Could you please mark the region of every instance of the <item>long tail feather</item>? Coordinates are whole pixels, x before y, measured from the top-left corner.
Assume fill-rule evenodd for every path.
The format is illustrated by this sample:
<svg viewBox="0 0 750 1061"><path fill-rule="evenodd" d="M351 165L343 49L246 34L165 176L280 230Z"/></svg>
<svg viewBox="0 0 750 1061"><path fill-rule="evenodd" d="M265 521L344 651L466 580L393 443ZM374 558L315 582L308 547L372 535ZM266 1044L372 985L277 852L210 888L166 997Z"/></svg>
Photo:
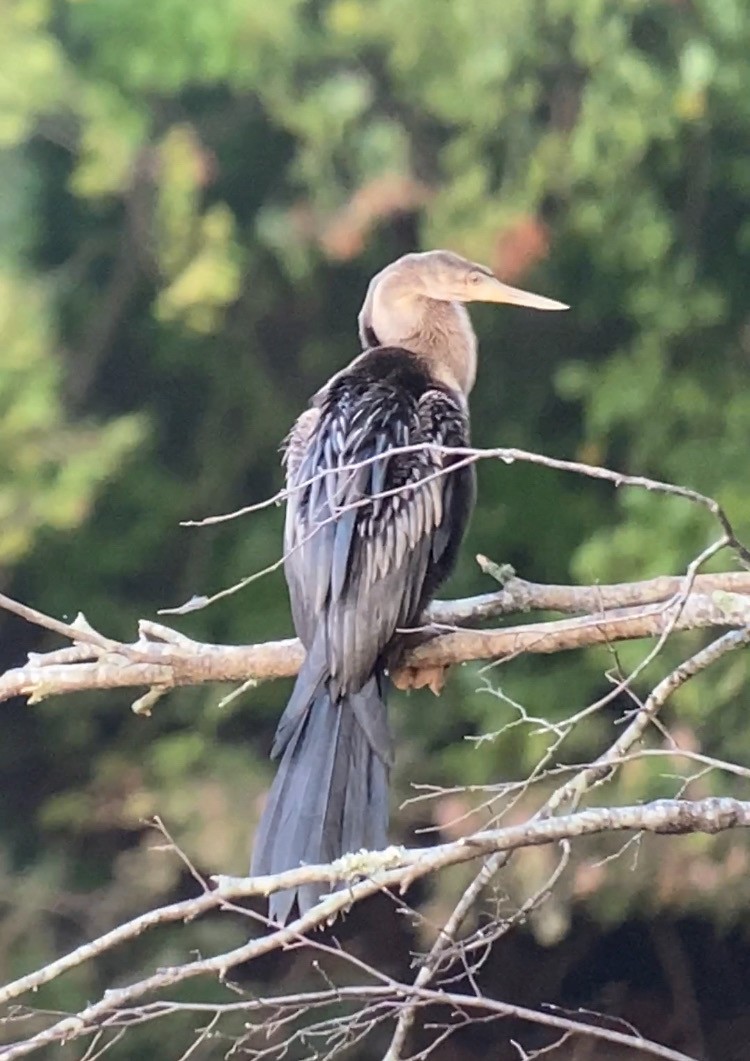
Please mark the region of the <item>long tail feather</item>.
<svg viewBox="0 0 750 1061"><path fill-rule="evenodd" d="M328 863L347 852L384 847L387 842L390 744L381 678L374 676L359 693L334 700L326 683L322 685L304 664L292 697L296 726L282 718L283 739L274 745L281 758L256 837L251 870L252 874L271 874L306 864ZM323 884L312 884L274 894L269 901L269 917L281 923L286 922L296 901L301 914L316 904L328 888ZM306 685L310 692L307 710L301 710L300 699Z"/></svg>

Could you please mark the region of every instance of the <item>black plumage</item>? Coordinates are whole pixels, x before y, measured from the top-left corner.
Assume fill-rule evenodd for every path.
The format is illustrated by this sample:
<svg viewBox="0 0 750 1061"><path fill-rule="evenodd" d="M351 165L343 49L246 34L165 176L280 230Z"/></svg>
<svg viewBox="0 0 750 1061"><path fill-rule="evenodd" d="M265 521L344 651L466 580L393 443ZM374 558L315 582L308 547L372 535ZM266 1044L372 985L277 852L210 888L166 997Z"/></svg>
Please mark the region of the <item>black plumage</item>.
<svg viewBox="0 0 750 1061"><path fill-rule="evenodd" d="M388 775L392 754L385 699L387 662L397 629L415 625L431 595L450 572L473 505L474 467L450 468L457 460L437 447L466 447L469 442L468 418L461 397L433 381L425 363L403 349L370 350L333 381L316 400L301 440L291 433L287 450L288 502L285 541L285 567L296 628L308 654L278 729L271 755L282 758L256 841L253 873L268 873L304 863L327 862L351 850L379 848L387 843ZM271 917L284 921L296 896L285 891L271 898ZM296 895L302 910L317 902L319 887L309 886Z"/></svg>
<svg viewBox="0 0 750 1061"><path fill-rule="evenodd" d="M285 567L295 628L308 652L274 739L272 757L281 759L256 837L252 873L269 874L304 864L327 863L348 852L384 847L387 842L388 777L393 754L386 705L388 663L398 645L399 631L417 624L428 601L452 569L475 500L474 469L449 450L469 446L468 396L476 371L476 340L463 303L473 301L511 302L547 309L566 308L561 304L503 285L489 270L443 250L405 256L384 269L371 282L358 320L364 352L320 390L289 434L285 457L288 497L285 530ZM323 886L307 885L271 895L270 917L285 922L295 902L303 913L317 902Z"/></svg>

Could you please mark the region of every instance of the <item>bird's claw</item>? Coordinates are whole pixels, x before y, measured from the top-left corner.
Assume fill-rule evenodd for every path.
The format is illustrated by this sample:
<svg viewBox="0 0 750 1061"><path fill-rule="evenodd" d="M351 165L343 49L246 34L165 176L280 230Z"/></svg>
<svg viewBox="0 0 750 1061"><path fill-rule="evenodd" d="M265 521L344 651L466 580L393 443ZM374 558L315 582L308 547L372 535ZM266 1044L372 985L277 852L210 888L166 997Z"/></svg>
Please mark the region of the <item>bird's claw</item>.
<svg viewBox="0 0 750 1061"><path fill-rule="evenodd" d="M445 683L446 673L449 667L437 666L420 668L414 667L402 667L392 673L391 678L395 687L402 690L428 688L437 696L441 693Z"/></svg>

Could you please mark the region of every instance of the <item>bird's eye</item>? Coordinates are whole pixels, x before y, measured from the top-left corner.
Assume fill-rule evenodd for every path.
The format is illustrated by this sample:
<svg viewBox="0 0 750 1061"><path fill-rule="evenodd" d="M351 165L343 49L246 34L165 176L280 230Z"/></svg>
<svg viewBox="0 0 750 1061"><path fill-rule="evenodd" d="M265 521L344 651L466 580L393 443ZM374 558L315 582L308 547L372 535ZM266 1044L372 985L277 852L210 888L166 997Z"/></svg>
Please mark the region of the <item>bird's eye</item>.
<svg viewBox="0 0 750 1061"><path fill-rule="evenodd" d="M485 278L483 274L477 270L473 270L473 271L469 273L468 280L469 284L473 285L477 285L481 283Z"/></svg>

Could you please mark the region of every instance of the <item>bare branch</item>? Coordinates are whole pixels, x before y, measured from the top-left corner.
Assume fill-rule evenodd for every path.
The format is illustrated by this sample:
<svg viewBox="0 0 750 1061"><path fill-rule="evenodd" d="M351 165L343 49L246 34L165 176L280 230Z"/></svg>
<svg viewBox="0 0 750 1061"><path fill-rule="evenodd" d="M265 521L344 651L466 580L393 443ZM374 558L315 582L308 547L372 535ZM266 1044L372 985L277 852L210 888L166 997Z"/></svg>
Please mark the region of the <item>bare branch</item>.
<svg viewBox="0 0 750 1061"><path fill-rule="evenodd" d="M522 462L609 482L617 488L624 487L637 488L683 499L708 511L717 519L724 533L745 563L750 563L750 551L739 541L725 512L716 500L693 489L643 476L631 475L614 471L605 467L557 458L517 448L500 447L484 449L473 447L457 447L441 446L430 443L417 443L389 449L389 457L421 451L428 451L468 463L489 459L509 464ZM223 515L207 517L201 520L183 522L184 526L198 527L231 520L286 501L294 491L282 489L270 498ZM366 459L337 467L336 473L356 470L383 459L379 454ZM325 470L294 487L296 491L303 491L332 472ZM384 492L376 497L387 497L391 493L399 492L400 487L394 491Z"/></svg>
<svg viewBox="0 0 750 1061"><path fill-rule="evenodd" d="M586 791L614 772L643 734L649 724L672 693L683 684L727 653L750 642L750 629L746 628L728 633L682 664L659 684L627 728L594 763L579 770L574 777L555 791L532 820L546 819L568 801L578 804ZM489 883L507 863L511 853L497 850L488 858L464 892L434 943L415 979L415 986L423 987L431 981L440 967L447 951L456 944L459 930L467 915ZM385 1061L400 1061L406 1040L416 1015L416 1006L407 1004L401 1011Z"/></svg>
<svg viewBox="0 0 750 1061"><path fill-rule="evenodd" d="M276 1024L295 1018L301 1013L345 1002L373 1002L388 1015L407 999L417 1006L440 1006L449 1010L452 1018L465 1016L465 1011L477 1010L495 1018L514 1019L564 1032L568 1036L577 1035L633 1049L667 1061L693 1061L688 1055L644 1038L635 1032L629 1033L586 1022L553 1009L537 1010L485 997L419 988L392 981L382 985L349 985L318 991L266 998L248 998L226 1003L202 1003L165 1000L121 1011L111 1019L102 1021L105 1027L130 1026L161 1018L176 1012L189 1012L212 1015L211 1028L221 1016L233 1013L250 1014L271 1011L286 1015L276 1020ZM67 1018L68 1040L92 1033L92 1029L75 1024L77 1018ZM329 1018L306 1030L306 1038L314 1031L321 1033L340 1023L341 1018ZM0 1058L6 1061L26 1055L16 1051L24 1044L17 1044L0 1051ZM284 1047L272 1048L269 1053L281 1055ZM448 1025L445 1031L455 1030L455 1026Z"/></svg>
<svg viewBox="0 0 750 1061"><path fill-rule="evenodd" d="M684 662L657 685L648 698L646 702L623 732L595 762L582 770L568 783L559 788L547 804L547 809L550 813L566 803L577 805L582 795L603 780L641 738L655 715L671 695L691 678L711 665L728 652L750 643L750 629L729 632Z"/></svg>
<svg viewBox="0 0 750 1061"><path fill-rule="evenodd" d="M684 592L687 582L686 576L664 576L637 582L584 586L535 584L514 575L504 581L500 591L449 602L432 602L426 617L435 625L472 625L505 615L541 611L575 614L604 612L613 609L654 604L675 598ZM750 594L750 572L730 572L719 574L706 574L697 576L693 587L697 594L729 593Z"/></svg>
<svg viewBox="0 0 750 1061"><path fill-rule="evenodd" d="M446 666L467 661L509 659L524 653L553 653L637 638L658 637L671 630L740 627L750 624L750 573L696 576L692 591L683 604L672 590L686 585L685 579L668 578L608 587L545 587L515 579L498 594L432 606L426 619L436 618L442 626L514 610L548 609L579 611L601 594L604 601L614 603L620 593L629 606L603 609L596 615L490 630L458 630L437 635L406 652L402 665L417 669ZM10 670L0 677L0 700L27 695L33 703L49 696L88 690L149 687L146 709L165 691L180 686L216 682L248 682L295 676L305 655L299 640L289 639L257 645L231 646L197 642L159 624L141 622L141 637L134 645L113 641L91 630L65 624L0 595L0 606L75 640L76 655L33 655L25 666ZM81 662L81 640L91 646L91 658Z"/></svg>
<svg viewBox="0 0 750 1061"><path fill-rule="evenodd" d="M145 995L201 975L217 975L223 980L231 968L288 945L318 926L324 925L353 903L388 887L404 891L412 882L439 869L479 857L605 833L633 831L676 834L701 832L712 834L750 825L750 802L726 798L711 798L700 801L660 800L649 804L614 808L591 808L562 817L532 820L520 825L485 831L433 847L412 849L394 848L345 856L328 866L308 866L265 877L247 878L216 877L216 890L147 913L78 948L49 965L0 989L0 1004L5 1004L159 925L194 918L243 897L264 896L305 883L347 883L347 887L331 894L294 922L228 952L164 969L135 984L107 992L101 1000L24 1042L0 1049L0 1061L12 1061L46 1045L96 1030L107 1017Z"/></svg>

